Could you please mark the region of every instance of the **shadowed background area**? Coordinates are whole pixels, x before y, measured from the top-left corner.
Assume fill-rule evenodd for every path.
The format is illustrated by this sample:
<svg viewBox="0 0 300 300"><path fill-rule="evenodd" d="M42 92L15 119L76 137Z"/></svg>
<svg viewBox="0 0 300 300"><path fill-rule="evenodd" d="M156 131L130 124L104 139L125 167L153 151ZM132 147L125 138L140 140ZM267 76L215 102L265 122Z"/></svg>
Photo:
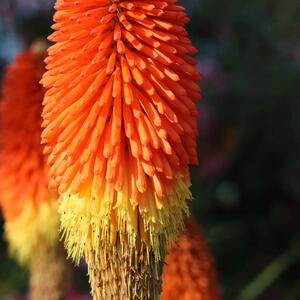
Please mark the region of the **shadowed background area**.
<svg viewBox="0 0 300 300"><path fill-rule="evenodd" d="M186 8L191 21L188 27L191 38L198 49L199 67L203 75L202 86L203 100L198 104L199 114L199 149L200 167L192 169L192 176L194 200L191 205L193 213L202 227L217 263L224 300L282 300L300 300L300 243L299 239L300 199L300 94L299 90L300 80L300 8L297 0L233 0L222 3L218 0L186 0L181 2ZM53 0L0 0L0 73L2 78L4 68L14 57L16 52L36 38L49 35ZM0 299L23 299L27 289L27 271L19 267L8 257L5 243L1 239L0 252ZM69 299L89 299L84 264L74 271L74 288Z"/></svg>

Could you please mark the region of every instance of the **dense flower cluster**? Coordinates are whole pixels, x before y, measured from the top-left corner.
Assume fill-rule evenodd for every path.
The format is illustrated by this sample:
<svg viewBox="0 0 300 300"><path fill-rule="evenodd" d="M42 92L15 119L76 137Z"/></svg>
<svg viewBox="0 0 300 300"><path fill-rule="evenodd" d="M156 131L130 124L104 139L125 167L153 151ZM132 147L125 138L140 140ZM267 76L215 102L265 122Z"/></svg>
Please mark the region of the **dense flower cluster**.
<svg viewBox="0 0 300 300"><path fill-rule="evenodd" d="M170 235L176 235L188 209L185 200L190 198L188 164L197 163L196 139L197 132L196 123L197 110L194 101L201 97L196 82L201 78L195 66L196 61L189 56L197 52L188 38L184 26L188 21L183 8L177 5L175 0L157 1L57 0L54 31L50 38L55 44L48 49L47 70L41 82L47 90L44 101L42 142L46 144L45 151L49 156L50 174L50 187L58 190L61 195L60 213L68 251L77 262L84 252L90 266L89 272L94 294L100 285L107 296L107 288L113 297L122 297L117 286L112 287L112 282L122 281L128 298L136 292L141 298L144 288L157 296L160 291L160 273ZM125 281L116 272L116 266L124 266ZM95 273L101 268L100 279L95 279ZM131 265L142 266L139 271Z"/></svg>
<svg viewBox="0 0 300 300"><path fill-rule="evenodd" d="M181 234L178 245L175 245L169 249L169 254L166 260L166 265L164 269L163 284L162 300L219 300L221 299L216 270L213 259L206 244L203 236L196 223L192 221L186 221L186 232Z"/></svg>
<svg viewBox="0 0 300 300"><path fill-rule="evenodd" d="M39 85L39 81L44 71L43 55L27 50L17 56L16 61L7 68L3 81L2 92L2 99L0 103L1 124L0 143L0 201L5 219L5 231L11 249L23 263L27 261L32 253L39 247L41 239L46 246L58 241L58 235L59 221L56 212L57 208L55 195L50 194L47 187L48 179L46 163L40 143L42 102L44 94L43 88Z"/></svg>

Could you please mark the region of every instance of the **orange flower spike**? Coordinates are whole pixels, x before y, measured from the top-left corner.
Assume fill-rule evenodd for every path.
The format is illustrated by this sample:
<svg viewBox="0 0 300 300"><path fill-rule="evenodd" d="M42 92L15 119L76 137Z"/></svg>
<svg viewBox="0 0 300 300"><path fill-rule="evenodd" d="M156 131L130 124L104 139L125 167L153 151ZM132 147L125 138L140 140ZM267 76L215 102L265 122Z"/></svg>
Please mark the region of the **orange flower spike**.
<svg viewBox="0 0 300 300"><path fill-rule="evenodd" d="M42 218L51 213L55 214L55 196L48 193L47 170L44 160L40 143L42 100L45 92L38 82L44 71L43 55L27 51L18 55L16 61L8 67L5 74L2 89L3 96L0 104L1 124L1 147L0 172L1 178L0 185L1 205L6 223L5 228L11 250L15 253L21 262L26 262L38 242L39 237L44 229L40 228L40 232L33 232L34 228L31 218L38 222L45 222ZM57 238L58 219L56 216L51 233L51 243Z"/></svg>
<svg viewBox="0 0 300 300"><path fill-rule="evenodd" d="M59 216L57 212L57 195L48 192L48 169L43 153L43 148L40 143L42 102L45 90L39 83L45 68L43 60L45 56L45 45L41 42L35 42L30 49L18 54L15 61L7 67L3 80L2 89L2 97L0 105L0 203L5 221L5 233L11 253L16 256L19 262L28 265L30 272L30 299L59 299L65 296L66 288L65 283L67 270L65 261L65 255L59 245ZM40 274L43 273L42 280Z"/></svg>
<svg viewBox="0 0 300 300"><path fill-rule="evenodd" d="M192 221L186 221L186 232L180 235L178 244L173 246L169 249L169 253L166 260L166 264L164 268L162 300L221 300L221 297L218 282L217 274L213 259L210 254L203 236L196 223Z"/></svg>
<svg viewBox="0 0 300 300"><path fill-rule="evenodd" d="M45 151L49 153L50 185L61 193L60 212L66 247L71 257L78 262L83 254L87 260L94 299L135 299L156 299L160 293L161 273L167 245L171 237L176 237L188 210L186 200L192 198L189 189L188 165L196 162L197 111L195 101L200 97L197 82L201 77L195 66L196 61L189 56L197 53L187 36L184 26L188 21L183 8L175 4L175 0L130 1L112 0L57 0L53 28L55 32L48 38L55 43L48 51L47 70L41 82L47 90L44 101L42 142L47 145Z"/></svg>

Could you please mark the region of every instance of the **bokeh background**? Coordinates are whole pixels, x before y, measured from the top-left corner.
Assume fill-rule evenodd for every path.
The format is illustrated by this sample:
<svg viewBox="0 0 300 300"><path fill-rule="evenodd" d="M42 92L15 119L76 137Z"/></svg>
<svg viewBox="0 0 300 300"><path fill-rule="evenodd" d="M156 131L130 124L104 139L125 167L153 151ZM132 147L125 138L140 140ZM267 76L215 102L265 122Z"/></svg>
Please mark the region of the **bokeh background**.
<svg viewBox="0 0 300 300"><path fill-rule="evenodd" d="M191 205L193 214L202 226L219 269L220 283L224 300L300 300L300 292L300 129L300 0L184 0L184 5L191 20L188 29L195 45L199 50L199 67L203 75L202 86L203 98L199 105L199 147L200 167L192 169L193 190L194 200ZM17 51L39 36L47 36L51 22L53 0L0 0L0 79L6 65L13 59ZM1 238L0 247L0 299L22 299L26 296L28 272L8 258L5 242ZM74 273L74 286L71 299L89 299L85 268L83 263Z"/></svg>

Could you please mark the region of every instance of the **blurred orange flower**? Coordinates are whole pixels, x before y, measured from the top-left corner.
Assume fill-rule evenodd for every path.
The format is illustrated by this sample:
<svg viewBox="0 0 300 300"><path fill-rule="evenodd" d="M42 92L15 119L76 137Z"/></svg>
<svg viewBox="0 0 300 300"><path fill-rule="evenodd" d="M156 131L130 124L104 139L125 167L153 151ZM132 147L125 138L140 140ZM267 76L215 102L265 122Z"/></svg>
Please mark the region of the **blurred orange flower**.
<svg viewBox="0 0 300 300"><path fill-rule="evenodd" d="M162 300L220 300L221 298L220 292L218 284L217 274L213 259L206 244L203 236L197 224L193 221L188 220L186 223L187 228L185 233L181 233L178 245L174 245L169 251L164 269Z"/></svg>
<svg viewBox="0 0 300 300"><path fill-rule="evenodd" d="M0 104L0 116L1 120L0 133L0 203L4 214L6 235L11 249L17 256L21 262L27 261L43 240L47 244L51 244L58 239L59 222L56 211L56 197L48 192L47 169L40 144L42 100L44 95L44 89L39 85L39 81L44 71L43 55L28 50L17 55L16 61L9 65L5 73L2 89L2 98Z"/></svg>

